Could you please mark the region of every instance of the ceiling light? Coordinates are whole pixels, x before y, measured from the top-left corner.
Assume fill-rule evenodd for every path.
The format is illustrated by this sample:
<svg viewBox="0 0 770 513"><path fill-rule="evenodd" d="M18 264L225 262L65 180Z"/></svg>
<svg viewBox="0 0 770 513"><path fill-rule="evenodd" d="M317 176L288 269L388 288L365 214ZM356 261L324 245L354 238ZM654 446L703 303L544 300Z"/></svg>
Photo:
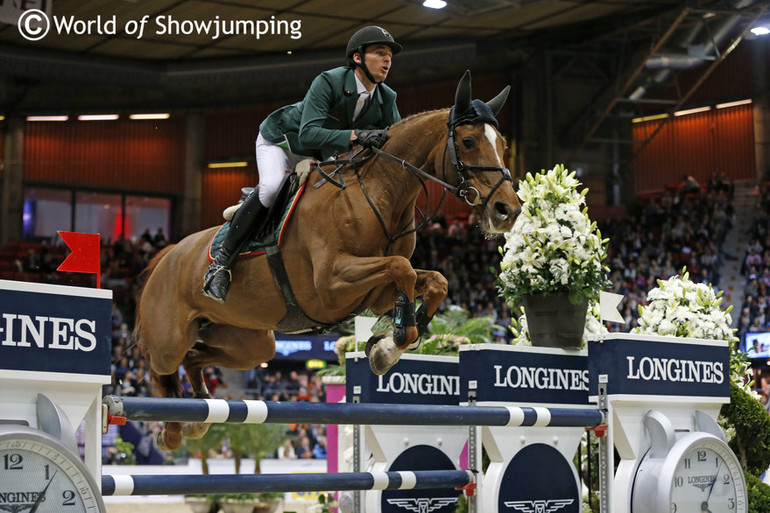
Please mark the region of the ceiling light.
<svg viewBox="0 0 770 513"><path fill-rule="evenodd" d="M68 121L68 116L64 116L28 116L25 120L35 122L38 121Z"/></svg>
<svg viewBox="0 0 770 513"><path fill-rule="evenodd" d="M227 168L244 167L248 166L248 162L244 161L236 161L232 162L210 162L207 167L213 169L223 168Z"/></svg>
<svg viewBox="0 0 770 513"><path fill-rule="evenodd" d="M758 26L751 29L751 33L758 36L770 34L770 30L768 27L762 26Z"/></svg>
<svg viewBox="0 0 770 513"><path fill-rule="evenodd" d="M447 6L447 2L443 0L424 0L423 5L425 7L433 9L442 9Z"/></svg>
<svg viewBox="0 0 770 513"><path fill-rule="evenodd" d="M117 114L98 114L96 115L79 115L77 119L80 121L96 121L113 120L117 120L120 116Z"/></svg>
<svg viewBox="0 0 770 513"><path fill-rule="evenodd" d="M128 117L133 120L146 120L167 119L170 117L170 113L149 113L145 114L132 114Z"/></svg>
<svg viewBox="0 0 770 513"><path fill-rule="evenodd" d="M752 99L746 99L742 100L728 102L715 105L716 109L720 109L738 106L741 105L750 104L752 103Z"/></svg>
<svg viewBox="0 0 770 513"><path fill-rule="evenodd" d="M684 110L678 111L674 113L674 116L682 116L697 113L704 112L710 110L711 108L710 106L707 106L703 107L695 108Z"/></svg>
<svg viewBox="0 0 770 513"><path fill-rule="evenodd" d="M651 121L661 119L667 118L668 114L664 113L662 114L651 115L647 116L634 118L632 119L632 123L635 123Z"/></svg>

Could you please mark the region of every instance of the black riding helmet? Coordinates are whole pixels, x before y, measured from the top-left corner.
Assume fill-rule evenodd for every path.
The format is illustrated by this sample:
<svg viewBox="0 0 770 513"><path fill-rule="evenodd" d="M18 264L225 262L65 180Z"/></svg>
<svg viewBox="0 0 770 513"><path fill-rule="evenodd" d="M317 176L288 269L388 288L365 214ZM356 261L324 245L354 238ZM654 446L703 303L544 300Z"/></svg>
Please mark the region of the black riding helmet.
<svg viewBox="0 0 770 513"><path fill-rule="evenodd" d="M346 49L346 56L348 61L348 65L352 68L360 65L366 75L372 83L377 83L367 68L365 60L365 47L376 44L382 44L390 47L394 55L398 54L401 50L402 46L395 42L391 34L386 30L378 26L368 26L359 30L351 36ZM353 60L353 56L357 51L361 56L362 63L358 64Z"/></svg>

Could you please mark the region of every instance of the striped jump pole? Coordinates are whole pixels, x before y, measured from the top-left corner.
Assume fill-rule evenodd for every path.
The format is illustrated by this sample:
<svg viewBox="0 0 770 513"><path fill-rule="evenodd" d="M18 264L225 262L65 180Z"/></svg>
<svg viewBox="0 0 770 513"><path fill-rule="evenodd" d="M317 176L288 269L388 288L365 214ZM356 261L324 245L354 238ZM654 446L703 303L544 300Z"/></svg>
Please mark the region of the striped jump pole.
<svg viewBox="0 0 770 513"><path fill-rule="evenodd" d="M473 472L466 470L436 470L434 471L403 471L347 473L312 473L296 475L274 474L196 475L102 475L102 494L106 496L207 494L238 493L289 492L378 490L393 490L462 487L476 481Z"/></svg>
<svg viewBox="0 0 770 513"><path fill-rule="evenodd" d="M242 400L154 398L106 396L103 400L109 416L120 417L135 421L193 422L212 423L294 423L327 424L480 426L595 427L604 422L604 414L595 408L560 408L497 406L464 406L350 403L315 403Z"/></svg>

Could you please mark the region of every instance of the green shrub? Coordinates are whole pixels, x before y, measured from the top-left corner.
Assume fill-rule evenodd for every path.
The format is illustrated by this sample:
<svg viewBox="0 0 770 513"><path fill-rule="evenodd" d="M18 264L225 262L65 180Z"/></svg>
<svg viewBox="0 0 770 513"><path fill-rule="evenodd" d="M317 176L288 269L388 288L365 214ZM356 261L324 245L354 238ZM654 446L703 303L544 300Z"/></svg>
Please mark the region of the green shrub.
<svg viewBox="0 0 770 513"><path fill-rule="evenodd" d="M746 477L748 492L748 513L765 513L770 512L770 486L762 482L760 478L750 473L746 473Z"/></svg>
<svg viewBox="0 0 770 513"><path fill-rule="evenodd" d="M730 403L722 406L721 415L726 419L727 431L732 433L729 443L731 448L739 459L744 470L748 473L758 476L764 472L770 465L770 416L759 401L754 398L731 381L730 388L731 394Z"/></svg>

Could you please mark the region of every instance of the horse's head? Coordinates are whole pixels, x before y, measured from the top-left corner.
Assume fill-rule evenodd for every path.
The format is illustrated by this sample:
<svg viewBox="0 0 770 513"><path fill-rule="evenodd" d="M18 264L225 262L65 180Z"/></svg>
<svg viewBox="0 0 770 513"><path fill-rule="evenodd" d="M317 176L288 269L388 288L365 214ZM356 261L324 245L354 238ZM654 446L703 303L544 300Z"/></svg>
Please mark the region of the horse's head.
<svg viewBox="0 0 770 513"><path fill-rule="evenodd" d="M456 194L479 212L483 231L490 233L503 233L510 230L521 210L521 206L514 188L509 170L505 166L503 160L506 147L505 138L499 133L496 117L506 100L510 87L508 86L494 98L486 103L479 100L471 100L471 79L470 72L466 71L457 88L455 104L450 111L448 123L448 138L447 145L451 161L456 171Z"/></svg>

